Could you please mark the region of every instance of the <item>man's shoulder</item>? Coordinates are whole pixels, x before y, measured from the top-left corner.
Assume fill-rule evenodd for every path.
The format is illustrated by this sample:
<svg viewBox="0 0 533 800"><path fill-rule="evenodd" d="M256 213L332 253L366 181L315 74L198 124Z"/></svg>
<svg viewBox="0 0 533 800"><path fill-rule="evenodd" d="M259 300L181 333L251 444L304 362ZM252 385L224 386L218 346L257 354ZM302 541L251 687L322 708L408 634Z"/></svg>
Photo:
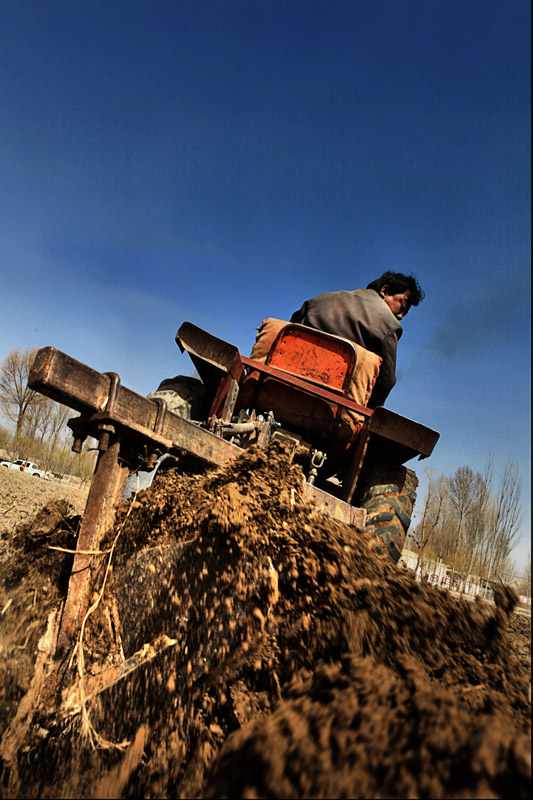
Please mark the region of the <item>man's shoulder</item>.
<svg viewBox="0 0 533 800"><path fill-rule="evenodd" d="M370 304L374 304L378 307L380 307L382 301L378 293L372 289L357 289L347 293L359 300Z"/></svg>
<svg viewBox="0 0 533 800"><path fill-rule="evenodd" d="M336 300L347 302L361 302L374 303L380 299L375 291L366 289L357 289L355 290L339 290L327 292L319 295L308 302L320 302Z"/></svg>
<svg viewBox="0 0 533 800"><path fill-rule="evenodd" d="M383 336L392 333L399 339L403 330L400 323L394 316L388 306L374 289L360 289L351 290L340 290L324 293L309 300L302 307L307 323L319 327L318 323L339 326L339 320L344 319L348 325L356 325L360 331L364 328L371 329ZM341 331L338 335L346 335Z"/></svg>
<svg viewBox="0 0 533 800"><path fill-rule="evenodd" d="M365 309L370 318L380 327L382 331L388 335L392 335L398 339L402 336L403 329L401 324L394 315L389 307L375 290L371 289L358 289L353 292L354 302L360 304L360 307Z"/></svg>
<svg viewBox="0 0 533 800"><path fill-rule="evenodd" d="M376 307L380 307L382 303L382 300L378 293L372 289L359 288L354 290L339 290L326 293L319 296L324 298L335 297L346 299L348 301L356 301L376 305Z"/></svg>
<svg viewBox="0 0 533 800"><path fill-rule="evenodd" d="M372 289L357 289L353 290L340 290L324 293L308 301L306 305L325 308L325 307L334 306L354 311L363 310L375 317L379 317L390 322L389 316L396 321L389 308L376 291Z"/></svg>

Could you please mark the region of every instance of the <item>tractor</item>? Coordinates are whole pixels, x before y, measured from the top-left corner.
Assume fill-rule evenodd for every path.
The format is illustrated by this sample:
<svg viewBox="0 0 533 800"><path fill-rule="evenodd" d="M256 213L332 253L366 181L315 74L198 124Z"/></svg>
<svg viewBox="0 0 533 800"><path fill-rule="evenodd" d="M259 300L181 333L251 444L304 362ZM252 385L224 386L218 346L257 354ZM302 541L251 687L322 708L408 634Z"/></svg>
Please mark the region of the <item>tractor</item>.
<svg viewBox="0 0 533 800"><path fill-rule="evenodd" d="M250 357L242 356L236 347L185 321L175 337L180 350L189 355L198 377L177 376L166 380L146 398L123 386L117 373L100 373L50 346L38 350L29 378L29 387L72 408L80 414L68 423L74 437L73 450L80 453L87 436L97 440L99 452L80 529L57 636L56 652L60 654L74 642L89 603L91 567L105 532L113 525L116 505L152 483L162 471L183 462L184 458L208 467L224 465L253 445L265 448L273 441L282 440L302 469L304 498L322 512L353 527L354 535L365 535L378 557L399 561L416 496L417 476L404 464L414 457L425 458L431 454L440 434L381 406L373 409L364 404L379 368L379 358L349 341L302 325L269 319L262 325Z"/></svg>

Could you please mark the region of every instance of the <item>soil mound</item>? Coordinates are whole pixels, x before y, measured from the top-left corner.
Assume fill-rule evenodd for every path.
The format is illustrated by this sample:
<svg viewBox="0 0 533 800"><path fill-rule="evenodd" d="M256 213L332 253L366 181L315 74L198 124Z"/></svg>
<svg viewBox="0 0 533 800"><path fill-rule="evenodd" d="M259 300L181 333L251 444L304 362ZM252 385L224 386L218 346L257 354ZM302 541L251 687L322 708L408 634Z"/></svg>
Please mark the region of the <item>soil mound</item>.
<svg viewBox="0 0 533 800"><path fill-rule="evenodd" d="M70 513L81 514L84 509L89 487L76 487L56 478L50 482L19 471L2 467L0 471L0 563L10 557L9 540L15 531L23 523L27 528L35 516L46 504L62 499L66 499L71 509Z"/></svg>
<svg viewBox="0 0 533 800"><path fill-rule="evenodd" d="M39 684L31 678L32 712L12 717L17 703L3 699L8 711L1 750L5 768L3 780L5 796L350 797L525 797L530 795L530 678L513 649L509 630L517 597L504 586L495 596L496 604L461 601L432 587L418 584L410 573L375 557L361 535L319 514L302 501L302 473L278 444L265 451L252 448L229 466L206 474L185 468L162 475L159 482L119 508L116 523L101 550L108 550L94 576L93 611L86 621L82 642L59 663L45 659ZM29 612L18 599L33 584L18 564L26 560L26 540L40 543L41 578L50 581L49 603L35 603L42 654L46 649L45 629L62 596L69 555L49 548L51 537L66 537L64 522L51 533L21 534L13 545L15 578L1 573L6 596L16 597L19 626ZM4 635L14 673L18 657L13 629Z"/></svg>

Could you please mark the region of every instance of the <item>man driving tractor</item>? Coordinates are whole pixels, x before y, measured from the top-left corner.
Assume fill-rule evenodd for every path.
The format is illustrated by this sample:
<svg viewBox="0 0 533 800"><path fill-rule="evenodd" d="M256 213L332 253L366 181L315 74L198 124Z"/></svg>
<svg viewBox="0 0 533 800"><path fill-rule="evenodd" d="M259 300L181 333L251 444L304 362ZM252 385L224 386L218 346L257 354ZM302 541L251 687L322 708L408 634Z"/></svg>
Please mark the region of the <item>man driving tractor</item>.
<svg viewBox="0 0 533 800"><path fill-rule="evenodd" d="M414 277L388 271L363 289L325 293L307 301L292 316L290 322L270 317L263 319L243 375L234 381L236 392L232 414L273 415L284 436L298 443L299 452L311 460L316 473L316 485L333 492L329 477L340 480L342 499L367 511L366 532L377 554L386 553L396 561L400 558L416 495L417 476L402 463L418 452L418 446L408 449L409 434L390 432L403 424L396 415L381 408L395 382L397 343L403 332L401 321L413 305L418 305L425 295ZM166 399L173 412L191 419L213 418L214 411L198 410L206 394L206 386L196 379L177 376L166 381L149 397ZM334 377L336 347L340 354L342 384L335 393L324 396ZM217 346L228 347L221 342L210 345L211 361ZM317 331L316 337L305 333L306 328ZM336 402L337 398L344 398L345 404ZM196 341L192 351L198 354ZM208 408L214 397L208 397Z"/></svg>
<svg viewBox="0 0 533 800"><path fill-rule="evenodd" d="M368 405L372 409L382 405L396 382L395 376L397 344L404 331L400 322L412 306L417 306L425 296L415 277L388 271L379 278L373 281L364 289L349 291L344 290L325 293L303 303L302 307L292 315L290 322L299 323L332 334L343 337L378 355L383 360Z"/></svg>
<svg viewBox="0 0 533 800"><path fill-rule="evenodd" d="M413 305L417 306L425 296L415 276L386 271L381 277L369 283L366 289L329 292L304 302L301 308L293 314L290 321L347 339L379 357L378 364L371 364L369 358L364 361L369 379L367 386L367 399L358 395L364 385L360 378L358 387L354 386L354 396L371 409L382 406L396 382L396 364L397 344L403 332L401 322ZM414 472L397 463L380 458L378 463L367 462L366 475L361 482L362 496L358 502L368 510L368 520L366 530L369 535L371 548L380 556L385 549L395 562L399 560L410 520L418 482ZM358 434L354 428L354 439Z"/></svg>

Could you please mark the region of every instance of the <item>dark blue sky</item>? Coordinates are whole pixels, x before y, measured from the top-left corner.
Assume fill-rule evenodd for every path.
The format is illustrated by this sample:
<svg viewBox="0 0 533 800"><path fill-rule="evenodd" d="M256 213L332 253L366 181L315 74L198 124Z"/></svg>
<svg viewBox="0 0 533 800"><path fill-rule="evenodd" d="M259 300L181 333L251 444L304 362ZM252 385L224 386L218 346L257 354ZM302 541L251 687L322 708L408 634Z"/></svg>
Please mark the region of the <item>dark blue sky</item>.
<svg viewBox="0 0 533 800"><path fill-rule="evenodd" d="M362 287L387 269L415 273L428 296L406 319L399 351L399 380L387 405L442 432L431 465L446 473L465 463L482 470L490 450L499 469L508 457L519 461L525 497L524 537L529 534L530 336L530 8L525 0L300 1L226 0L157 2L15 0L0 4L0 204L0 242L3 296L0 330L1 358L11 349L52 344L99 369L119 371L124 383L145 394L166 376L191 369L173 342L178 325L186 318L249 351L262 316L288 317L306 299L324 291Z"/></svg>

